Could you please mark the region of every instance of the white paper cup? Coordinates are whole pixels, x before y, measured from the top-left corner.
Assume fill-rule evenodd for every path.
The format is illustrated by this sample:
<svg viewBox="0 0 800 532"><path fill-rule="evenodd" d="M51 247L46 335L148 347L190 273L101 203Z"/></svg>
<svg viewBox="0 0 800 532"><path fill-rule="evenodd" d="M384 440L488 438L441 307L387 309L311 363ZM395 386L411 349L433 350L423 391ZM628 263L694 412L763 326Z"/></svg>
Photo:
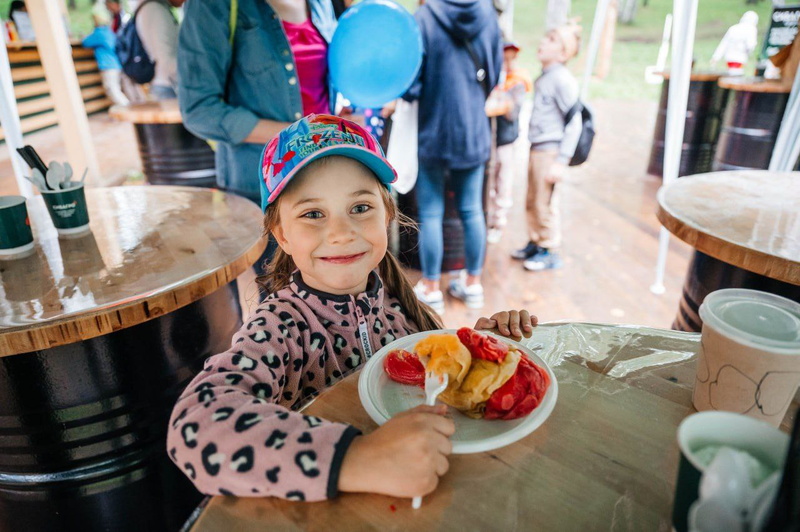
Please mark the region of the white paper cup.
<svg viewBox="0 0 800 532"><path fill-rule="evenodd" d="M700 316L703 321L702 336L693 395L693 404L698 411L716 410L734 412L762 419L775 426L780 425L800 383L800 304L774 294L744 289L725 289L714 292L706 297L700 308Z"/></svg>
<svg viewBox="0 0 800 532"><path fill-rule="evenodd" d="M726 412L704 412L691 415L682 421L678 429L678 442L681 454L673 507L673 528L678 532L686 532L688 528L688 513L691 506L698 498L700 482L706 466L697 459L697 452L706 447L714 445L728 446L748 453L771 469L778 471L783 468L789 445L789 436L763 422L747 417Z"/></svg>

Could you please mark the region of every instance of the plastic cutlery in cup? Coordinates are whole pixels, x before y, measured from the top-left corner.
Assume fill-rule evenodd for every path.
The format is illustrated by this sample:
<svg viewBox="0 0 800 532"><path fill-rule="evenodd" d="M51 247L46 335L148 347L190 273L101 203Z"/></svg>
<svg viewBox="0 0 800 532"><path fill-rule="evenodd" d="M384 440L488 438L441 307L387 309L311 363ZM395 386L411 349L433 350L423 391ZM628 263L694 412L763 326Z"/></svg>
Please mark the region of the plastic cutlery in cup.
<svg viewBox="0 0 800 532"><path fill-rule="evenodd" d="M47 184L52 190L59 190L61 184L64 180L64 170L62 165L56 161L51 161L45 176Z"/></svg>
<svg viewBox="0 0 800 532"><path fill-rule="evenodd" d="M439 394L447 388L448 382L448 375L446 374L440 376L431 371L427 371L426 374L425 381L426 405L430 406L434 405ZM417 509L421 508L422 496L415 496L412 501L412 508Z"/></svg>
<svg viewBox="0 0 800 532"><path fill-rule="evenodd" d="M63 166L64 170L64 180L62 184L62 188L67 188L63 184L72 180L71 179L73 175L73 170L69 162L65 162Z"/></svg>

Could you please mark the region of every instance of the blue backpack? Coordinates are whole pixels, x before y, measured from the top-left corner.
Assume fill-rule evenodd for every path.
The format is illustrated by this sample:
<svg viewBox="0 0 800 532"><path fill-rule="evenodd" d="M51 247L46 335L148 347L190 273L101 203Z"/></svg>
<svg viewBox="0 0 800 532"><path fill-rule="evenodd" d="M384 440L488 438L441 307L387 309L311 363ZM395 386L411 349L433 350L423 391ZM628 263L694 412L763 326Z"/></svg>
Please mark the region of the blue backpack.
<svg viewBox="0 0 800 532"><path fill-rule="evenodd" d="M148 55L141 41L136 28L136 18L140 9L149 1L145 0L142 4L138 6L132 17L119 29L115 50L122 66L123 72L136 83L143 84L150 82L153 78L155 74L155 64Z"/></svg>

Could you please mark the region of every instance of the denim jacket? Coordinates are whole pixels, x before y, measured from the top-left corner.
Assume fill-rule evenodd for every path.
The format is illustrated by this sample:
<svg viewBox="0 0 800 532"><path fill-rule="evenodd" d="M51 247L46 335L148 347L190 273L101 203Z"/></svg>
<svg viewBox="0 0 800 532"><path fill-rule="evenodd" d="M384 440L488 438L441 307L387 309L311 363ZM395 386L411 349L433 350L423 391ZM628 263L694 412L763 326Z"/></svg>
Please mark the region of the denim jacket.
<svg viewBox="0 0 800 532"><path fill-rule="evenodd" d="M260 204L259 169L262 145L243 142L260 119L293 122L302 117L302 101L293 54L278 16L265 0L239 0L237 21L232 48L229 43L230 0L189 0L184 7L184 17L179 38L178 62L180 107L185 126L198 137L218 141L216 153L217 183L219 187L248 198ZM308 0L312 22L325 40L329 43L337 26L330 0ZM331 87L331 106L337 101Z"/></svg>

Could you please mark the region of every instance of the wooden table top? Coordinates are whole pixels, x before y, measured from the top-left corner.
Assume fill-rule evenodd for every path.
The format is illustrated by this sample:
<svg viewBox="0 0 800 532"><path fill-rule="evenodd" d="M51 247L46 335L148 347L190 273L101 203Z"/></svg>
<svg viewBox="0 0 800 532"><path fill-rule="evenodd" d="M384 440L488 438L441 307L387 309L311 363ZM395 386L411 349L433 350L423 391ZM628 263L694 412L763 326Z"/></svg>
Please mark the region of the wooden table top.
<svg viewBox="0 0 800 532"><path fill-rule="evenodd" d="M262 214L257 205L243 198L210 189L164 186L129 186L86 189L91 233L78 238L59 238L40 196L27 201L36 246L33 254L21 259L0 261L0 357L49 348L95 337L138 324L168 313L202 298L233 280L256 261L265 247L262 237Z"/></svg>
<svg viewBox="0 0 800 532"><path fill-rule="evenodd" d="M788 94L792 88L786 86L779 80L768 80L758 77L740 77L732 76L730 77L721 77L718 82L719 86L723 88L741 91L761 93L783 93Z"/></svg>
<svg viewBox="0 0 800 532"><path fill-rule="evenodd" d="M178 124L182 123L182 119L177 98L167 100L139 103L126 106L114 105L109 110L109 115L118 120L131 122L137 124Z"/></svg>
<svg viewBox="0 0 800 532"><path fill-rule="evenodd" d="M418 531L511 530L671 530L671 512L679 454L676 439L677 424L692 412L691 392L695 377L695 356L699 346L700 334L636 327L587 324L549 324L539 326L525 343L553 368L558 381L559 397L550 419L528 437L496 451L451 457L449 470L432 496L425 497L421 510L411 510L411 500L365 494L344 494L334 500L315 503L297 503L269 498L212 497L190 531L195 532L230 530L244 532L316 530L387 530ZM307 410L312 414L332 420L348 422L368 432L376 427L359 403L356 374L327 390ZM788 430L790 420L788 415L782 430Z"/></svg>
<svg viewBox="0 0 800 532"><path fill-rule="evenodd" d="M672 233L701 252L738 267L775 279L800 286L800 192L800 172L772 172L761 170L717 172L683 177L658 191L658 220Z"/></svg>
<svg viewBox="0 0 800 532"><path fill-rule="evenodd" d="M690 81L717 81L721 78L727 74L723 72L695 71L697 72L691 72ZM662 77L666 80L670 79L671 75L671 71L665 71L661 73Z"/></svg>

